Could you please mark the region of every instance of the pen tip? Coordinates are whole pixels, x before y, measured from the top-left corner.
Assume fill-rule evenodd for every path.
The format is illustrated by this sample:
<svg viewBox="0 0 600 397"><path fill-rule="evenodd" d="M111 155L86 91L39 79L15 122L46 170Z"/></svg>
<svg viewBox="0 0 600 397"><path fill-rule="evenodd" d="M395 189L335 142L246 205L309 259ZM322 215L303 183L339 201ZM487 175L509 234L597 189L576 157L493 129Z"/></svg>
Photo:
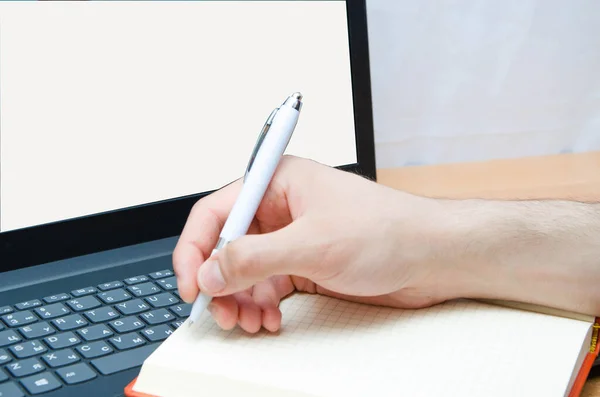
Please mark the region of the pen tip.
<svg viewBox="0 0 600 397"><path fill-rule="evenodd" d="M296 99L298 100L302 100L303 97L301 93L300 92L296 92L291 95L291 96Z"/></svg>

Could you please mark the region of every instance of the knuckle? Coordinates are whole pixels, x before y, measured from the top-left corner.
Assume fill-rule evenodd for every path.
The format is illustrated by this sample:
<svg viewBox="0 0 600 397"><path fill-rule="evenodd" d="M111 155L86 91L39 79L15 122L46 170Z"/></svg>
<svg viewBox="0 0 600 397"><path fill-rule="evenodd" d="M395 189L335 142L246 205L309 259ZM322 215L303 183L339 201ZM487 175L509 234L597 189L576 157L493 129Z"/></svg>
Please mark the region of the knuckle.
<svg viewBox="0 0 600 397"><path fill-rule="evenodd" d="M176 275L181 272L182 269L181 269L184 258L183 259L184 252L183 254L182 243L178 242L171 256L172 259L173 269Z"/></svg>
<svg viewBox="0 0 600 397"><path fill-rule="evenodd" d="M203 210L205 201L205 197L203 197L195 202L192 207L190 211L189 218L194 218L198 216Z"/></svg>

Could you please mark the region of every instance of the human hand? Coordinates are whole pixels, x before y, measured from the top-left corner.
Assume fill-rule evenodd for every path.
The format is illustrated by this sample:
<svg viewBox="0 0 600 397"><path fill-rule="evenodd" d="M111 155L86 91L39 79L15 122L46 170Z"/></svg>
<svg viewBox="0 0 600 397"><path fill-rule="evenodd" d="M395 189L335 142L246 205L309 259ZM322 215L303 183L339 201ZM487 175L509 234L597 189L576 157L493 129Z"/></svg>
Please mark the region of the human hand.
<svg viewBox="0 0 600 397"><path fill-rule="evenodd" d="M277 170L251 225L248 234L230 243L208 260L242 184L239 180L198 201L192 210L173 254L173 262L181 298L192 303L200 290L214 297L208 309L222 329L230 329L238 325L248 332L257 332L262 327L275 332L281 325L281 314L278 308L279 302L294 291L318 293L359 302L410 308L427 306L450 298L441 286L448 281L443 270L436 267L434 247L437 206L435 201L393 190L356 175L301 158L285 156Z"/></svg>

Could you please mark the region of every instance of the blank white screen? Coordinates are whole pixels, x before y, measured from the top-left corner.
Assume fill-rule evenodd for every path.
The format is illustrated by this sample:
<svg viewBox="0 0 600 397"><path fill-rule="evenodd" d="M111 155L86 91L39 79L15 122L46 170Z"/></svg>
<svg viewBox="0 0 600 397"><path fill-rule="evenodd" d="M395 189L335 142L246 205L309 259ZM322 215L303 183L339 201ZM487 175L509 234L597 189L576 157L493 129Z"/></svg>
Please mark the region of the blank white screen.
<svg viewBox="0 0 600 397"><path fill-rule="evenodd" d="M0 232L178 197L218 188L242 175L259 132L270 112L295 90L304 94L304 108L287 152L332 165L356 163L356 154L346 6L343 1L95 2L0 2Z"/></svg>

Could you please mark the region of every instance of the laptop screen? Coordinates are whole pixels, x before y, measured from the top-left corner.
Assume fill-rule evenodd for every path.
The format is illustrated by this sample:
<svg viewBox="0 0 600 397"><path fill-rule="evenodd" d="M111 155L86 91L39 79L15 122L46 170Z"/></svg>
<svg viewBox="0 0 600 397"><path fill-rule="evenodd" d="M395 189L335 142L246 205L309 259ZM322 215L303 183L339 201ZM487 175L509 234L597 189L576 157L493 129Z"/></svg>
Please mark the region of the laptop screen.
<svg viewBox="0 0 600 397"><path fill-rule="evenodd" d="M136 206L214 190L242 176L257 138L269 113L296 90L303 94L304 103L298 125L286 152L335 166L355 163L357 159L346 7L345 1L287 1L81 2L0 2L0 228L2 232Z"/></svg>

